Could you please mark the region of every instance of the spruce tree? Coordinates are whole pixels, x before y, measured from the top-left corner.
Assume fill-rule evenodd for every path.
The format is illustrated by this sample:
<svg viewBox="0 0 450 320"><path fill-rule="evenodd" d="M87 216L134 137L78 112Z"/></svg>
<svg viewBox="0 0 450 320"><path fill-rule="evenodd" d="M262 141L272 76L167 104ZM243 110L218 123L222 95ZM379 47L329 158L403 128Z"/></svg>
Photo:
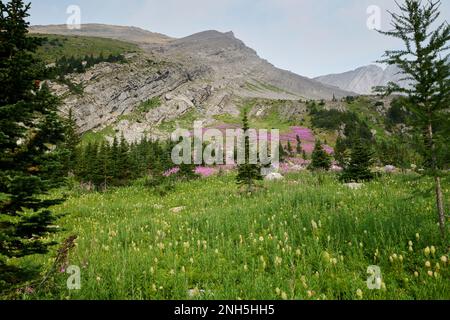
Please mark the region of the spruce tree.
<svg viewBox="0 0 450 320"><path fill-rule="evenodd" d="M242 186L246 186L247 192L249 193L254 192L255 182L263 179L261 173L261 166L258 164L250 164L250 138L248 134L249 130L249 124L248 120L247 111L244 111L243 120L243 129L245 136L244 150L245 156L244 163L238 164L238 173L236 179L238 185Z"/></svg>
<svg viewBox="0 0 450 320"><path fill-rule="evenodd" d="M67 118L65 121L65 131L64 148L66 152L65 168L67 172L72 173L76 170L75 169L77 159L78 147L81 141L80 137L77 131L77 125L75 119L73 115L72 109L69 109L69 113Z"/></svg>
<svg viewBox="0 0 450 320"><path fill-rule="evenodd" d="M312 161L309 167L309 169L314 171L319 170L323 170L328 171L331 167L331 158L328 153L324 150L323 146L320 140L317 139L316 142L314 150L312 154L312 158L311 159Z"/></svg>
<svg viewBox="0 0 450 320"><path fill-rule="evenodd" d="M374 176L370 169L372 162L372 154L368 148L364 146L361 139L357 138L352 144L351 151L351 156L350 163L346 165L339 179L344 182L361 182L373 180Z"/></svg>
<svg viewBox="0 0 450 320"><path fill-rule="evenodd" d="M45 73L45 65L33 55L41 41L37 38L28 36L28 24L25 20L29 15L30 4L26 5L20 0L12 0L6 3L0 2L0 169L0 291L12 289L15 285L19 285L31 275L17 264L12 265L7 262L8 258L21 258L29 255L46 253L51 242L43 239L56 230L52 226L56 218L48 208L62 201L40 197L55 185L49 169L56 160L53 149L63 139L63 127L57 113L58 100L53 96L45 85L41 86L40 81Z"/></svg>
<svg viewBox="0 0 450 320"><path fill-rule="evenodd" d="M297 155L301 155L302 153L302 144L301 139L297 134L296 139L297 144L296 147L296 151Z"/></svg>
<svg viewBox="0 0 450 320"><path fill-rule="evenodd" d="M288 140L287 145L287 152L289 156L292 156L293 152L293 150L291 142Z"/></svg>
<svg viewBox="0 0 450 320"><path fill-rule="evenodd" d="M440 146L448 149L448 109L450 104L450 68L449 61L450 57L448 53L450 36L450 26L446 20L439 22L441 1L430 0L424 4L419 0L405 0L403 4L399 4L399 13L391 13L393 29L387 32L379 31L383 34L401 40L405 47L399 50L386 51L384 58L381 62L399 67L407 85L403 85L396 83L389 83L387 87L377 89L386 94L398 93L405 96L405 108L415 115L416 120L414 125L417 130L422 133L425 152L424 156L427 161L427 173L435 179L435 193L441 236L446 237L445 223L446 219L441 183L442 167L439 163ZM439 131L441 122L446 119L444 129ZM443 145L438 142L447 139Z"/></svg>

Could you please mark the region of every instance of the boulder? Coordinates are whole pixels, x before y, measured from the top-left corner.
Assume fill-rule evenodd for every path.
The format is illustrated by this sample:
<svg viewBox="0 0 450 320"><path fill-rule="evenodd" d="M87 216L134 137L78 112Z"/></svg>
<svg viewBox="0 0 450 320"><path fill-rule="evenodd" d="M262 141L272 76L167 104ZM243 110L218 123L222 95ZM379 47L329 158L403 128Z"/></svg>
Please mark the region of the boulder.
<svg viewBox="0 0 450 320"><path fill-rule="evenodd" d="M363 184L361 183L345 183L347 184L343 184L347 187L353 190L358 190L362 188L363 186Z"/></svg>
<svg viewBox="0 0 450 320"><path fill-rule="evenodd" d="M275 173L272 173L268 174L265 178L266 181L277 181L282 180L285 178L279 173L273 172Z"/></svg>

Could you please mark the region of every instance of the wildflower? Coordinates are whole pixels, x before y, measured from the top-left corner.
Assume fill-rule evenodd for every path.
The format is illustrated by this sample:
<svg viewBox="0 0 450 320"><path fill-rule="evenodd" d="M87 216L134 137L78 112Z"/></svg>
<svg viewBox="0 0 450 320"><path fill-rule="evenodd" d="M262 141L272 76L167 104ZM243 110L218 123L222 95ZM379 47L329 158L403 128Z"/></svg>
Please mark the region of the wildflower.
<svg viewBox="0 0 450 320"><path fill-rule="evenodd" d="M401 254L399 257L400 262L403 262L403 257Z"/></svg>
<svg viewBox="0 0 450 320"><path fill-rule="evenodd" d="M448 261L448 258L446 256L442 256L440 260L441 260L441 263L442 261L445 265Z"/></svg>
<svg viewBox="0 0 450 320"><path fill-rule="evenodd" d="M434 256L436 252L436 248L433 246L431 246L430 251L433 256Z"/></svg>
<svg viewBox="0 0 450 320"><path fill-rule="evenodd" d="M424 252L425 256L429 256L430 252L431 251L429 247L426 247L424 250Z"/></svg>
<svg viewBox="0 0 450 320"><path fill-rule="evenodd" d="M97 276L96 279L97 282L100 282L101 281L101 277Z"/></svg>
<svg viewBox="0 0 450 320"><path fill-rule="evenodd" d="M325 251L325 252L322 253L322 257L325 262L329 262L330 261L330 257L329 253Z"/></svg>
<svg viewBox="0 0 450 320"><path fill-rule="evenodd" d="M361 289L358 289L356 292L357 297L360 299L364 298L363 297L363 293Z"/></svg>
<svg viewBox="0 0 450 320"><path fill-rule="evenodd" d="M416 240L419 241L420 239L420 237L419 233L416 233L415 237L416 235Z"/></svg>
<svg viewBox="0 0 450 320"><path fill-rule="evenodd" d="M415 270L414 275L415 277L419 277L419 273L416 271Z"/></svg>
<svg viewBox="0 0 450 320"><path fill-rule="evenodd" d="M409 252L413 252L413 247L411 245L409 248Z"/></svg>
<svg viewBox="0 0 450 320"><path fill-rule="evenodd" d="M307 291L308 298L309 296L310 298L316 293L313 291L309 291L311 290Z"/></svg>
<svg viewBox="0 0 450 320"><path fill-rule="evenodd" d="M175 275L175 270L171 269L169 273L171 276Z"/></svg>
<svg viewBox="0 0 450 320"><path fill-rule="evenodd" d="M431 271L428 271L428 274L431 278L433 275L433 271L429 270Z"/></svg>
<svg viewBox="0 0 450 320"><path fill-rule="evenodd" d="M282 263L282 258L281 258L277 256L276 258L275 256L275 264L276 266L280 266Z"/></svg>
<svg viewBox="0 0 450 320"><path fill-rule="evenodd" d="M413 242L411 241L409 241L408 244L411 248L413 246Z"/></svg>
<svg viewBox="0 0 450 320"><path fill-rule="evenodd" d="M281 294L281 290L277 287L275 290L277 295L280 295Z"/></svg>
<svg viewBox="0 0 450 320"><path fill-rule="evenodd" d="M296 251L296 255L299 256L301 255L301 253L300 249L297 249Z"/></svg>
<svg viewBox="0 0 450 320"><path fill-rule="evenodd" d="M284 292L281 293L281 297L283 300L287 300L288 298L286 293Z"/></svg>
<svg viewBox="0 0 450 320"><path fill-rule="evenodd" d="M426 261L425 264L426 267L429 268L431 267L431 265L430 261Z"/></svg>
<svg viewBox="0 0 450 320"><path fill-rule="evenodd" d="M187 272L186 271L184 266L182 266L181 271L183 273Z"/></svg>
<svg viewBox="0 0 450 320"><path fill-rule="evenodd" d="M262 236L260 236L259 239L260 242L263 242L264 241L264 237Z"/></svg>
<svg viewBox="0 0 450 320"><path fill-rule="evenodd" d="M317 230L318 228L318 227L317 223L313 220L311 222L312 228L313 230Z"/></svg>
<svg viewBox="0 0 450 320"><path fill-rule="evenodd" d="M440 270L440 264L438 263L436 263L435 269L438 270Z"/></svg>
<svg viewBox="0 0 450 320"><path fill-rule="evenodd" d="M330 260L333 265L336 265L337 263L337 259L335 258L333 258Z"/></svg>
<svg viewBox="0 0 450 320"><path fill-rule="evenodd" d="M247 271L248 271L248 266L246 265L244 265L244 270Z"/></svg>
<svg viewBox="0 0 450 320"><path fill-rule="evenodd" d="M397 254L394 253L392 256L393 260L397 260L398 257Z"/></svg>

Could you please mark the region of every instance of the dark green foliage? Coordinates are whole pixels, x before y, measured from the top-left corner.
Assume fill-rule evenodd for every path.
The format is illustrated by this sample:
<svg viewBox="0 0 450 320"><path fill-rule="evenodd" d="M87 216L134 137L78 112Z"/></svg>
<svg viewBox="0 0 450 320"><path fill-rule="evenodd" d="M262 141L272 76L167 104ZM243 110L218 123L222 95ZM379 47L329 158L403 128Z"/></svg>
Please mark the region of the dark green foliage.
<svg viewBox="0 0 450 320"><path fill-rule="evenodd" d="M244 163L238 165L238 173L236 177L237 184L241 186L246 186L248 192L252 192L255 186L255 182L263 179L261 172L261 166L258 164L250 164L250 139L248 135L245 135L245 159ZM247 113L245 110L243 117L243 129L244 133L248 132L249 128Z"/></svg>
<svg viewBox="0 0 450 320"><path fill-rule="evenodd" d="M441 183L442 169L442 154L448 154L448 127L450 123L448 113L450 102L450 75L449 54L450 26L446 20L439 22L441 1L430 0L424 3L418 0L405 0L403 4L398 4L399 13L391 13L393 29L387 32L379 31L383 34L401 40L404 45L403 49L386 51L382 63L398 66L409 86L404 86L394 83L389 83L387 87L377 89L385 94L399 93L405 96L405 108L415 115L413 127L422 134L424 149L423 157L425 161L426 173L435 177L435 187L436 201L441 234L444 239L447 233L445 225L446 220Z"/></svg>
<svg viewBox="0 0 450 320"><path fill-rule="evenodd" d="M344 167L344 170L341 175L340 180L346 182L358 182L369 181L375 178L370 169L372 162L372 155L368 148L368 146L364 146L361 139L356 139L352 144L350 160L350 163Z"/></svg>
<svg viewBox="0 0 450 320"><path fill-rule="evenodd" d="M309 169L315 171L319 170L323 170L328 171L331 167L331 158L329 154L325 151L322 144L320 140L316 140L316 142L314 150L312 154L312 158L311 159L312 161L309 167Z"/></svg>
<svg viewBox="0 0 450 320"><path fill-rule="evenodd" d="M77 158L76 160L77 154L77 149L81 141L80 136L77 131L78 130L77 125L75 119L73 115L72 109L70 109L67 119L65 119L64 128L65 126L64 135L65 135L63 147L65 151L65 155L64 162L66 172L73 173L75 169Z"/></svg>
<svg viewBox="0 0 450 320"><path fill-rule="evenodd" d="M20 0L12 0L6 3L0 1L0 169L0 291L11 289L16 285L20 285L30 274L26 272L17 264L11 265L7 263L7 258L18 258L34 254L46 253L50 243L42 239L55 230L52 226L56 218L48 208L62 201L47 199L40 197L62 180L54 178L61 173L60 154L53 149L62 141L64 130L57 113L58 100L50 92L47 86L40 84L45 72L43 63L35 58L34 53L39 43L38 39L28 36L28 23L24 22L28 15L30 5L26 5Z"/></svg>
<svg viewBox="0 0 450 320"><path fill-rule="evenodd" d="M296 151L297 155L301 155L303 150L302 149L302 144L301 139L297 134L296 139L297 144L296 147Z"/></svg>
<svg viewBox="0 0 450 320"><path fill-rule="evenodd" d="M292 156L293 152L293 150L292 145L290 141L288 141L287 144L287 152L289 156Z"/></svg>

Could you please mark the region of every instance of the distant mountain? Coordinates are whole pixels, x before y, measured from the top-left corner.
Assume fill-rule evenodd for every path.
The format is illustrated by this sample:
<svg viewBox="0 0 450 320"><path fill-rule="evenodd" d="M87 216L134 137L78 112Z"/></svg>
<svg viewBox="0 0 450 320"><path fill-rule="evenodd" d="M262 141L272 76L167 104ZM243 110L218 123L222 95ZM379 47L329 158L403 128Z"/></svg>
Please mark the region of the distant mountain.
<svg viewBox="0 0 450 320"><path fill-rule="evenodd" d="M99 37L108 38L125 41L139 43L159 43L157 44L165 43L173 39L162 34L152 32L135 27L129 27L98 24L83 24L80 29L73 29L75 30L68 29L66 25L37 25L30 28L30 33L51 34L63 35L84 36Z"/></svg>
<svg viewBox="0 0 450 320"><path fill-rule="evenodd" d="M362 67L355 70L339 74L332 74L318 77L314 80L321 82L321 83L338 87L344 90L351 91L361 94L373 94L373 88L377 86L383 86L391 82L400 82L404 77L397 66L389 66L385 69L375 65L371 65Z"/></svg>

